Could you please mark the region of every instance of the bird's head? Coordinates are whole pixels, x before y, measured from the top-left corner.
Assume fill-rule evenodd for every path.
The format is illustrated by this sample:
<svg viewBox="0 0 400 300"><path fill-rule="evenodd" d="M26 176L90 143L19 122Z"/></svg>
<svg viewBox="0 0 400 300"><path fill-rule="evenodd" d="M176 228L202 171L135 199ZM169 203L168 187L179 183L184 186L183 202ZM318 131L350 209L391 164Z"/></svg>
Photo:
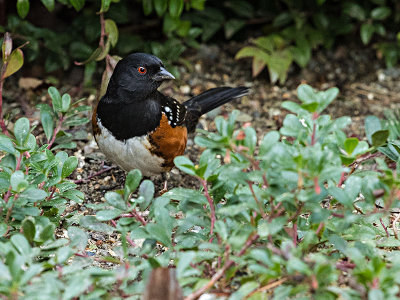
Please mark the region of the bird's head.
<svg viewBox="0 0 400 300"><path fill-rule="evenodd" d="M119 93L119 90L123 90L123 94L128 94L135 99L137 94L139 99L144 97L157 90L163 81L167 80L176 79L171 73L166 70L161 60L156 56L144 53L133 53L122 59L117 64L110 80L107 90L107 94L112 93Z"/></svg>

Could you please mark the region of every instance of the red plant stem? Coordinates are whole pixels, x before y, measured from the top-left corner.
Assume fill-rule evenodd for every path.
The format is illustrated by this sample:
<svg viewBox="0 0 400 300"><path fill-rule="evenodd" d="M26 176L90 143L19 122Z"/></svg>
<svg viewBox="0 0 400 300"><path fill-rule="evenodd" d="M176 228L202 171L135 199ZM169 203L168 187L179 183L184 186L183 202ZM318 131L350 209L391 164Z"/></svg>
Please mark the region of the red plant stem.
<svg viewBox="0 0 400 300"><path fill-rule="evenodd" d="M348 269L353 269L357 266L353 263L345 262L339 262L336 264L336 268L343 271L348 271Z"/></svg>
<svg viewBox="0 0 400 300"><path fill-rule="evenodd" d="M209 282L205 285L196 291L184 298L184 300L193 300L198 298L199 297L212 287L225 273L234 263L234 261L230 260L228 260L221 269L220 269L214 274ZM235 256L238 257L242 256L246 251L259 237L259 236L260 235L256 234L250 237L242 248Z"/></svg>
<svg viewBox="0 0 400 300"><path fill-rule="evenodd" d="M87 181L94 177L98 176L106 172L107 172L112 169L116 167L113 166L112 166L105 168L88 176L88 177L77 180L74 181L75 184L79 184Z"/></svg>
<svg viewBox="0 0 400 300"><path fill-rule="evenodd" d="M314 186L315 192L318 196L321 192L321 188L319 184L319 179L317 175L315 178L314 176Z"/></svg>
<svg viewBox="0 0 400 300"><path fill-rule="evenodd" d="M375 277L372 282L372 289L379 289L379 278L377 277Z"/></svg>
<svg viewBox="0 0 400 300"><path fill-rule="evenodd" d="M318 227L316 233L317 237L321 231L322 230L324 226L324 222L321 222Z"/></svg>
<svg viewBox="0 0 400 300"><path fill-rule="evenodd" d="M54 195L55 191L56 191L56 187L54 187L56 186L52 187L52 192L51 193L47 199L47 201L50 201Z"/></svg>
<svg viewBox="0 0 400 300"><path fill-rule="evenodd" d="M126 238L127 242L133 247L137 247L137 246L127 234Z"/></svg>
<svg viewBox="0 0 400 300"><path fill-rule="evenodd" d="M99 45L103 50L105 46L104 41L105 35L106 37L105 26L104 13L100 13L100 20L101 30L101 34L99 42Z"/></svg>
<svg viewBox="0 0 400 300"><path fill-rule="evenodd" d="M379 219L381 224L385 231L388 238L390 237L388 236L390 236L386 227L383 222L382 218Z"/></svg>
<svg viewBox="0 0 400 300"><path fill-rule="evenodd" d="M131 213L135 219L139 221L144 227L145 225L146 227L147 223L144 219L139 213L138 215L138 212L134 210L132 210Z"/></svg>
<svg viewBox="0 0 400 300"><path fill-rule="evenodd" d="M51 139L47 148L48 149L50 149L52 146L56 138L57 133L61 130L62 124L64 120L64 116L62 114L59 120L59 122L53 132L52 139Z"/></svg>
<svg viewBox="0 0 400 300"><path fill-rule="evenodd" d="M5 71L5 65L3 65L1 73L0 84L0 126L3 134L9 136L9 134L5 125L2 108L3 100L2 94L3 92L3 87L4 81L2 77L3 77L3 68Z"/></svg>
<svg viewBox="0 0 400 300"><path fill-rule="evenodd" d="M293 226L293 242L295 247L297 247L297 241L298 237L297 228L297 223L294 223Z"/></svg>
<svg viewBox="0 0 400 300"><path fill-rule="evenodd" d="M210 233L211 239L210 237L210 242L212 242L212 238L214 227L214 226L216 219L215 212L215 208L213 200L209 194L206 180L199 178L201 179L199 179L204 189L204 194L207 199L210 206L211 216L211 224Z"/></svg>
<svg viewBox="0 0 400 300"><path fill-rule="evenodd" d="M255 201L257 204L261 215L263 219L266 219L266 215L265 213L262 205L258 199L254 191L253 187L253 183L251 181L247 181L248 184L251 192Z"/></svg>
<svg viewBox="0 0 400 300"><path fill-rule="evenodd" d="M313 128L311 138L311 146L315 145L316 139L315 134L316 136L316 124L314 121L313 126Z"/></svg>
<svg viewBox="0 0 400 300"><path fill-rule="evenodd" d="M343 172L342 171L340 179L337 185L337 187L341 187L344 182L346 178L346 174L347 173Z"/></svg>
<svg viewBox="0 0 400 300"><path fill-rule="evenodd" d="M335 217L342 218L344 218L344 215L343 214L335 213L330 214Z"/></svg>

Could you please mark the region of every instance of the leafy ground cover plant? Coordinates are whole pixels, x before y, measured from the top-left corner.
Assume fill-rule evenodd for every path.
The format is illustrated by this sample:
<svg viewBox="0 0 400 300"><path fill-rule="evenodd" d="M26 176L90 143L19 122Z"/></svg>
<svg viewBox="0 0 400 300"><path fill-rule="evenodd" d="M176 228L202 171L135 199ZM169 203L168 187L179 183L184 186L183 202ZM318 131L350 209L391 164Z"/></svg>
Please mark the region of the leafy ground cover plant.
<svg viewBox="0 0 400 300"><path fill-rule="evenodd" d="M398 213L389 219L390 211L399 206L399 183L397 166L387 162L378 150L388 146L395 137L396 126L370 117L366 121L367 142L346 136L345 129L352 119L345 117L334 120L323 112L339 93L335 87L319 93L306 84L298 87L299 102L284 102L283 107L289 111L280 131L270 131L258 141L255 129L247 125L240 127L234 121L240 112L234 111L228 119L215 118L217 133L203 131L194 141L205 149L196 164L183 156L175 159L176 167L200 181L201 190L175 188L156 198L153 182L143 179L138 170L127 173L124 189L105 193L105 202L84 205L94 210L95 214L81 217L79 221L70 222L61 214L66 201L81 202L82 196L66 178L74 169L75 159L61 151L54 156L53 149L46 144L41 147L35 146L26 118L18 119L11 137L2 136L1 191L2 214L0 248L0 294L7 299L49 299L140 298L151 270L160 266L174 268L186 299L196 299L207 292L224 299L280 299L284 298L349 299L391 299L399 296L400 259L395 249L400 246L398 238ZM111 256L96 258L95 262L113 264L112 271L93 267L90 251L86 251L88 230L119 237L120 243ZM63 224L76 224L67 228L65 237L55 240L54 232L61 219ZM54 109L59 113L57 100L65 98L50 90Z"/></svg>

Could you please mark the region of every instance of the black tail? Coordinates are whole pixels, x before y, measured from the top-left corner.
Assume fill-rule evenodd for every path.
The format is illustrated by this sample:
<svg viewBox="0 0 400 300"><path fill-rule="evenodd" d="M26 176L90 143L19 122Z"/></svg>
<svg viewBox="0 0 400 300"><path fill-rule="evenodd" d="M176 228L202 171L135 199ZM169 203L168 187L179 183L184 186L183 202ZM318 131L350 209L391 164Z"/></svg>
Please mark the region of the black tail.
<svg viewBox="0 0 400 300"><path fill-rule="evenodd" d="M187 114L185 123L187 128L190 133L194 131L200 116L228 102L241 97L249 93L249 89L246 87L238 87L234 88L228 87L220 87L218 88L210 89L199 95L194 97L183 103L187 109Z"/></svg>

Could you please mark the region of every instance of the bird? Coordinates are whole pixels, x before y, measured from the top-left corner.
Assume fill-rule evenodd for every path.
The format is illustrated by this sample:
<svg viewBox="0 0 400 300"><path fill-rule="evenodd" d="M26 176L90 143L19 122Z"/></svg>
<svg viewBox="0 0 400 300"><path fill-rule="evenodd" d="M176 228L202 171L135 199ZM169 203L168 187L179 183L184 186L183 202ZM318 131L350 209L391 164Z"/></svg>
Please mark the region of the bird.
<svg viewBox="0 0 400 300"><path fill-rule="evenodd" d="M106 92L100 99L94 109L92 117L92 124L93 134L100 149L108 159L126 171L139 169L144 177L163 174L171 170L174 166L174 158L183 154L186 147L188 133L194 132L199 119L202 115L230 101L248 94L249 90L247 87L219 87L208 90L181 103L175 99L161 93L158 89L163 82L176 79L165 67L161 59L153 55L145 53L132 53L118 62L109 81Z"/></svg>

